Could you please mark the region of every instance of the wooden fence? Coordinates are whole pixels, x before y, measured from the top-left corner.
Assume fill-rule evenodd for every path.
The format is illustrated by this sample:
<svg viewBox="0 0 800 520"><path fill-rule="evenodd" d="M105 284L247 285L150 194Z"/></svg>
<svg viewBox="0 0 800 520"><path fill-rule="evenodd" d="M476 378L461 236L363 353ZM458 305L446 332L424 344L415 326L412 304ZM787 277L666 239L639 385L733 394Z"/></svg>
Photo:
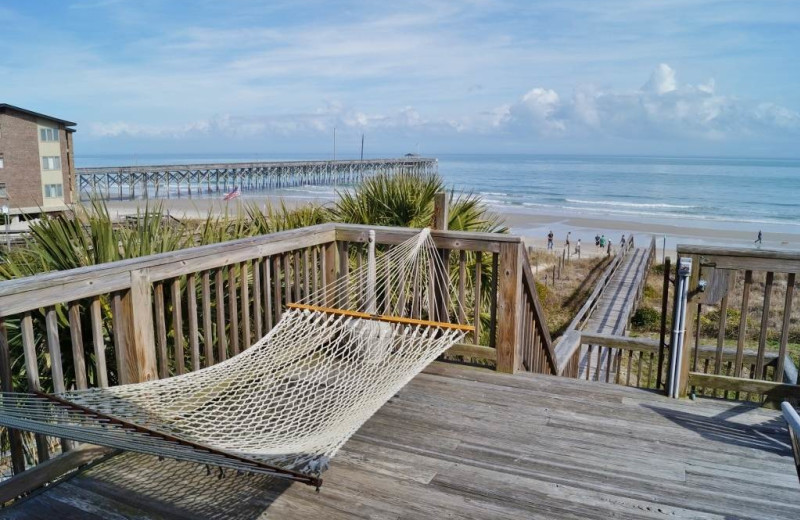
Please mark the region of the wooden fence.
<svg viewBox="0 0 800 520"><path fill-rule="evenodd" d="M146 381L178 375L218 363L251 346L277 323L286 305L299 300L342 276L365 260L368 231L374 229L378 248L400 243L418 232L410 229L328 224L100 265L0 282L0 383L4 392L35 390L60 392L70 388L102 387ZM511 372L521 370L555 374L554 352L521 238L502 234L432 231L433 240L450 265L450 285L463 310L458 318L477 327L467 344L455 346L450 354L494 360L498 371ZM7 430L10 461L14 474L48 460L54 453L71 450L72 444ZM86 461L82 454L75 461Z"/></svg>
<svg viewBox="0 0 800 520"><path fill-rule="evenodd" d="M756 400L774 404L787 397L800 397L800 388L797 384L797 373L788 351L796 277L800 269L800 254L793 252L678 245L678 256L692 258L692 266L687 303L686 326L679 386L681 395L692 393L718 396L730 399ZM710 349L701 345L701 329L709 327L703 323L703 310L712 307L718 319L709 325L715 327L716 345Z"/></svg>

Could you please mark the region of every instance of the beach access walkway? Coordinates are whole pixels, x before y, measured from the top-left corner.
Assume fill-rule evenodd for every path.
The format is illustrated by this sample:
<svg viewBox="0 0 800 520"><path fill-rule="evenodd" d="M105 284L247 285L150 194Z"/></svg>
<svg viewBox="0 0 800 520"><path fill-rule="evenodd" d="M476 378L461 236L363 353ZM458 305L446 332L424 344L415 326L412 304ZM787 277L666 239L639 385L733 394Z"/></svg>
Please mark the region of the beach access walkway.
<svg viewBox="0 0 800 520"><path fill-rule="evenodd" d="M644 286L653 252L652 246L627 248L619 254L624 255L618 268L613 272L583 330L586 332L621 336L626 334L629 321L637 306ZM596 348L592 345L583 345L580 366L580 377L586 379L595 379L600 381L613 382L613 358L617 349Z"/></svg>

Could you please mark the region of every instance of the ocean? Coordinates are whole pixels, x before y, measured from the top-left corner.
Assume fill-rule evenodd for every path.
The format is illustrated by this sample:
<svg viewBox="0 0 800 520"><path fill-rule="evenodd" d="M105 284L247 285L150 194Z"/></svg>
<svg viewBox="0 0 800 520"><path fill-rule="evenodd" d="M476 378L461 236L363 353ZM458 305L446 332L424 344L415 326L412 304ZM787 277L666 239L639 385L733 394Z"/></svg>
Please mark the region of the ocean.
<svg viewBox="0 0 800 520"><path fill-rule="evenodd" d="M502 212L523 215L553 215L567 218L608 219L691 228L716 229L754 233L800 233L800 159L604 156L539 155L446 155L435 156L439 159L439 171L448 186L481 195L487 204ZM135 164L176 164L262 160L326 159L319 155L230 154L226 155L177 154L173 155L100 155L76 157L76 166L119 166ZM287 198L334 197L336 186L308 186L276 192ZM547 226L532 226L527 231L539 233ZM247 198L260 195L249 192Z"/></svg>

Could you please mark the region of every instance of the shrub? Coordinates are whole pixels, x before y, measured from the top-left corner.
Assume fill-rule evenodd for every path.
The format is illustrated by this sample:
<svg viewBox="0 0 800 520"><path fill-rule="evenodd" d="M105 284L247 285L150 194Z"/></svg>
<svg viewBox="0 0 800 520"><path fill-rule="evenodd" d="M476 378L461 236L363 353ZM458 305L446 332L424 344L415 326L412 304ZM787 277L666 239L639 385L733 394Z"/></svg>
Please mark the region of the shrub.
<svg viewBox="0 0 800 520"><path fill-rule="evenodd" d="M664 273L665 268L665 264L661 263L663 264L656 264L651 266L651 272L654 274L659 275L663 275Z"/></svg>
<svg viewBox="0 0 800 520"><path fill-rule="evenodd" d="M718 333L720 320L720 313L718 308L714 308L701 315L700 322L701 334L711 337L716 337ZM725 339L736 339L738 336L738 330L741 317L741 313L739 309L728 307L726 313ZM748 328L750 328L750 320L748 320Z"/></svg>
<svg viewBox="0 0 800 520"><path fill-rule="evenodd" d="M646 299L653 299L658 297L659 296L659 292L655 288L650 285L646 285L644 288L643 293L643 297Z"/></svg>
<svg viewBox="0 0 800 520"><path fill-rule="evenodd" d="M631 319L631 323L634 328L642 330L653 330L659 327L661 316L660 312L650 307L644 306L636 310Z"/></svg>

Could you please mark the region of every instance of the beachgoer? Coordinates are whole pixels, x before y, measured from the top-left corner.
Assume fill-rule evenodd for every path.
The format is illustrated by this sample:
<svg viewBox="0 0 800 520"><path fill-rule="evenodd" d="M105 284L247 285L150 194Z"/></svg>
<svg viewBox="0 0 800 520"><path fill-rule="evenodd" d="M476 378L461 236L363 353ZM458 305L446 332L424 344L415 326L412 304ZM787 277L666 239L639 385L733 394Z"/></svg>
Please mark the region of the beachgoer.
<svg viewBox="0 0 800 520"><path fill-rule="evenodd" d="M581 239L579 238L578 237L575 249L575 253L580 259L581 245Z"/></svg>
<svg viewBox="0 0 800 520"><path fill-rule="evenodd" d="M601 249L606 247L606 238L603 233L603 235L600 236L599 243Z"/></svg>
<svg viewBox="0 0 800 520"><path fill-rule="evenodd" d="M621 238L620 245L620 247L621 249L625 247L626 243L625 235L623 234Z"/></svg>
<svg viewBox="0 0 800 520"><path fill-rule="evenodd" d="M760 246L762 243L762 232L760 229L758 232L757 238L754 242Z"/></svg>
<svg viewBox="0 0 800 520"><path fill-rule="evenodd" d="M570 238L571 232L568 232L566 237L565 246L568 251L569 251L570 245Z"/></svg>
<svg viewBox="0 0 800 520"><path fill-rule="evenodd" d="M553 243L554 235L552 231L553 230L550 230L547 236L547 250L552 250L553 248Z"/></svg>
<svg viewBox="0 0 800 520"><path fill-rule="evenodd" d="M596 247L600 247L600 235L598 234L596 234L595 239L595 243Z"/></svg>

